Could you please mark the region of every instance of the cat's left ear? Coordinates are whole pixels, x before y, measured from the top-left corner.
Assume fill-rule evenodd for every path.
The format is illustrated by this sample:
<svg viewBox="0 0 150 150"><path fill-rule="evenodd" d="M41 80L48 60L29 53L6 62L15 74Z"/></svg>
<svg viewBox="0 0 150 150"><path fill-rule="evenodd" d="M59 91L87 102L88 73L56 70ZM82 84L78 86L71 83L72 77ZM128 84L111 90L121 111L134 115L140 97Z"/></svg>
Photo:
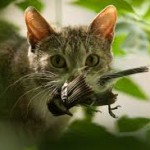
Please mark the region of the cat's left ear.
<svg viewBox="0 0 150 150"><path fill-rule="evenodd" d="M43 39L50 35L55 33L55 32L52 28L47 22L34 7L30 6L26 9L25 14L25 20L27 28L27 34L29 42L33 48L36 44Z"/></svg>
<svg viewBox="0 0 150 150"><path fill-rule="evenodd" d="M111 6L108 6L98 14L94 20L92 22L90 26L90 32L93 32L91 33L97 36L103 37L111 42L112 42L114 34L114 31L116 23L117 17L117 13L116 9L113 5L109 5Z"/></svg>

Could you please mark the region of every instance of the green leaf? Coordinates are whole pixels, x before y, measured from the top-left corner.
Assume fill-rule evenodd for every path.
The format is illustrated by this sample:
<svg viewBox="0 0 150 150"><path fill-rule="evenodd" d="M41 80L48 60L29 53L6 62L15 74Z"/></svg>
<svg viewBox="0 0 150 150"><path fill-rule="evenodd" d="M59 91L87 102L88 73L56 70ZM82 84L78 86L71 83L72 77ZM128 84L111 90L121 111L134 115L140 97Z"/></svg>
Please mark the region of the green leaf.
<svg viewBox="0 0 150 150"><path fill-rule="evenodd" d="M104 0L85 0L87 1L83 0L78 0L74 2L74 4L90 9L96 12L98 12L103 9L105 9L103 8L109 5L113 5L116 6L117 9L120 14L122 11L128 12L135 13L133 8L132 7L127 1L123 0L116 0L118 1L114 0L106 0L108 1Z"/></svg>
<svg viewBox="0 0 150 150"><path fill-rule="evenodd" d="M140 87L134 82L130 79L128 78L121 78L120 81L119 79L115 85L115 89L131 96L133 96L137 98L142 100L146 100L148 99L147 97Z"/></svg>
<svg viewBox="0 0 150 150"><path fill-rule="evenodd" d="M2 42L8 39L9 38L15 38L17 36L16 31L18 31L18 28L14 25L10 23L6 22L8 21L0 20L0 42Z"/></svg>
<svg viewBox="0 0 150 150"><path fill-rule="evenodd" d="M17 0L1 0L0 3L0 9L2 9L9 5L11 3Z"/></svg>
<svg viewBox="0 0 150 150"><path fill-rule="evenodd" d="M147 127L146 138L147 138L147 142L149 142L150 144L150 123Z"/></svg>
<svg viewBox="0 0 150 150"><path fill-rule="evenodd" d="M22 150L37 150L39 149L35 146L30 146L32 147L27 147L24 149Z"/></svg>
<svg viewBox="0 0 150 150"><path fill-rule="evenodd" d="M125 53L123 49L122 44L125 38L125 35L124 34L118 35L116 34L115 38L114 39L112 47L113 47L113 54L116 56L121 56L125 55Z"/></svg>
<svg viewBox="0 0 150 150"><path fill-rule="evenodd" d="M26 0L16 3L17 6L24 11L28 6L32 6L39 10L40 12L42 10L44 6L42 2L43 1L37 0Z"/></svg>
<svg viewBox="0 0 150 150"><path fill-rule="evenodd" d="M149 0L125 0L129 2L128 3L134 7L134 9L137 13L137 14L141 15L140 16L144 14L146 10L148 5L149 5Z"/></svg>
<svg viewBox="0 0 150 150"><path fill-rule="evenodd" d="M134 6L139 7L148 0L126 0L127 2Z"/></svg>
<svg viewBox="0 0 150 150"><path fill-rule="evenodd" d="M148 48L148 43L149 45L148 39L144 31L139 27L135 24L134 23L131 27L131 28L128 29L130 32L126 38L125 39L122 45L122 46L126 51L131 52L142 51L147 52Z"/></svg>
<svg viewBox="0 0 150 150"><path fill-rule="evenodd" d="M150 119L148 118L129 118L125 116L121 118L117 121L117 126L120 132L131 132L136 131L142 128L149 123L150 123Z"/></svg>
<svg viewBox="0 0 150 150"><path fill-rule="evenodd" d="M143 20L144 18L145 20L150 22L150 5L146 12L143 16Z"/></svg>
<svg viewBox="0 0 150 150"><path fill-rule="evenodd" d="M116 139L102 127L92 123L87 120L83 120L81 121L76 121L72 123L69 127L67 131L59 141L51 141L51 143L48 139L44 140L44 144L43 142L41 146L40 144L40 150L49 148L55 150L59 149L66 150L64 149L79 150L89 150L93 149L96 150L99 146L108 148L112 147L110 146L112 143L114 146L113 139ZM108 145L106 144L107 142L105 141L111 141L110 145ZM99 139L99 142L96 141Z"/></svg>
<svg viewBox="0 0 150 150"><path fill-rule="evenodd" d="M79 120L81 121L76 121L71 124L69 128L66 132L58 141L54 141L50 140L47 138L41 144L40 142L39 148L38 150L50 149L55 150L60 150L58 149L64 150L68 149L75 150L95 150L99 149L106 150L121 150L134 149L139 150L143 149L145 150L149 150L150 147L148 143L141 141L140 141L134 137L128 136L128 135L120 137L118 136L116 136L110 133L104 128L87 120Z"/></svg>

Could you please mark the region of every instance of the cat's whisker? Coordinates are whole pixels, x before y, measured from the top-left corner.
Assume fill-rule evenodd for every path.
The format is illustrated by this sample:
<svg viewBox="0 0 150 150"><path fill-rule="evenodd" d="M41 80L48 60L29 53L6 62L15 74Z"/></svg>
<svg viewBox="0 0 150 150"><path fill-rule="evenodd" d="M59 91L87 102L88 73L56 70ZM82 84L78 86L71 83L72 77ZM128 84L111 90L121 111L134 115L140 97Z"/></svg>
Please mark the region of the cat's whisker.
<svg viewBox="0 0 150 150"><path fill-rule="evenodd" d="M22 99L22 98L28 94L31 94L29 93L34 92L42 88L43 86L43 88L46 87L42 85L40 86L39 86L30 90L26 92L22 95L21 95L13 106L10 114L12 114L13 111L17 105ZM50 82L49 81L49 83L50 83Z"/></svg>
<svg viewBox="0 0 150 150"><path fill-rule="evenodd" d="M55 94L57 91L57 87L56 87L52 90L51 95L55 95Z"/></svg>
<svg viewBox="0 0 150 150"><path fill-rule="evenodd" d="M27 105L26 114L26 118L28 116L29 108L31 104L37 97L41 97L40 101L44 101L45 103L45 95L47 95L48 91L45 89L43 90L37 94L33 96L30 100ZM38 106L40 102L37 102ZM39 100L39 99L38 98L38 100Z"/></svg>
<svg viewBox="0 0 150 150"><path fill-rule="evenodd" d="M47 87L46 88L49 94L47 100L49 100L51 96L52 96L55 89L56 89L56 85L54 83L56 83L58 81L54 82L56 81L52 82L53 84L50 84L49 82L43 87Z"/></svg>
<svg viewBox="0 0 150 150"><path fill-rule="evenodd" d="M55 91L57 91L57 87L56 87L54 88L53 89L53 90L48 91L47 96L46 100L45 98L46 104L51 103L49 102L53 99L49 97L56 95L55 94ZM47 110L46 108L45 113Z"/></svg>
<svg viewBox="0 0 150 150"><path fill-rule="evenodd" d="M48 82L49 83L55 84L59 82L58 81L54 79Z"/></svg>
<svg viewBox="0 0 150 150"><path fill-rule="evenodd" d="M49 98L50 96L54 96L59 93L56 92L58 92L58 88L56 87L54 87L52 91L50 89L51 93L50 91L48 97L47 95L46 103L48 107L47 107L49 111L49 106L48 105L50 104L51 100L53 100L53 98ZM52 112L51 112L52 114L54 113ZM53 103L54 101L51 102ZM54 98L54 100L55 100L55 99ZM45 111L46 111L46 110L45 109Z"/></svg>
<svg viewBox="0 0 150 150"><path fill-rule="evenodd" d="M46 104L45 101L46 103L48 98L45 98L45 100L44 102L41 98L40 102L41 101L39 104L40 107L41 105L42 115L44 117L45 117L48 110L47 108L47 104L46 106L47 102ZM49 94L46 95L47 97L49 97L47 95Z"/></svg>
<svg viewBox="0 0 150 150"><path fill-rule="evenodd" d="M42 86L38 86L38 87L32 89L26 92L22 95L21 95L13 106L10 112L10 117L11 115L18 104L22 99L23 97L32 92L34 92L40 89L41 87L42 89Z"/></svg>
<svg viewBox="0 0 150 150"><path fill-rule="evenodd" d="M44 84L45 89L46 87L50 88L55 86L56 85L48 82L45 86Z"/></svg>
<svg viewBox="0 0 150 150"><path fill-rule="evenodd" d="M77 70L82 71L88 67L86 66L84 66L80 68Z"/></svg>
<svg viewBox="0 0 150 150"><path fill-rule="evenodd" d="M33 80L37 79L42 80L43 79L44 80L48 80L49 81L55 79L50 76L46 74L41 73L37 74L38 73L32 73L34 74L30 74L22 78L18 81L16 82L21 82L19 83L26 82L27 80L31 80L35 79Z"/></svg>
<svg viewBox="0 0 150 150"><path fill-rule="evenodd" d="M42 78L41 79L42 75L44 80L44 76L48 78L46 79L51 79L52 81L52 76L49 76L49 74L41 73L31 73L26 75L25 75L21 77L13 83L8 86L0 96L0 97L4 95L9 89L19 83L20 83L20 84L26 80L33 79L35 79L35 77L40 77L41 80ZM50 73L52 72L47 72Z"/></svg>
<svg viewBox="0 0 150 150"><path fill-rule="evenodd" d="M52 96L51 92L52 93L55 88L54 89L55 85L53 83L56 83L54 82L51 83L53 84L49 84L52 82L48 82L46 85L45 85L41 87L46 88L40 92L32 97L29 102L27 106L27 110L26 117L28 115L28 111L29 107L34 100L34 98L35 100L37 96L41 97L40 101L44 102L45 105L46 103L50 98L49 95L51 94ZM38 105L40 104L38 103L37 103ZM43 105L44 109L45 109L45 108Z"/></svg>
<svg viewBox="0 0 150 150"><path fill-rule="evenodd" d="M54 73L49 71L44 71L43 73L50 76L57 77L57 74Z"/></svg>
<svg viewBox="0 0 150 150"><path fill-rule="evenodd" d="M27 105L26 115L27 117L29 110L28 112L30 104L34 101L37 97L41 97L42 100L43 94L45 92L47 92L47 90L45 89L41 91L35 95L31 98ZM38 99L39 99L40 98L38 98ZM37 102L37 104L38 104L38 103Z"/></svg>
<svg viewBox="0 0 150 150"><path fill-rule="evenodd" d="M26 75L21 77L17 80L8 86L0 96L0 97L4 95L2 94L5 94L11 87L16 85L17 84L25 78L29 76L31 74ZM33 72L32 74L34 74Z"/></svg>

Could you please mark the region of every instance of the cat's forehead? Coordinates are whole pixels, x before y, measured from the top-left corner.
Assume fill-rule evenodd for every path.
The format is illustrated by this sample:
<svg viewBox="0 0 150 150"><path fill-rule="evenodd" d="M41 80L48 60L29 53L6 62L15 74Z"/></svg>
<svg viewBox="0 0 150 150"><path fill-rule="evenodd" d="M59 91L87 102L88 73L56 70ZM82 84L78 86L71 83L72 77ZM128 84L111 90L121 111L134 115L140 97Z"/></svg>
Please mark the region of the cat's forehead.
<svg viewBox="0 0 150 150"><path fill-rule="evenodd" d="M88 31L88 27L84 26L80 26L82 27L66 27L62 28L62 29L59 33L55 34L52 35L48 37L39 43L38 46L39 49L45 51L58 51L56 52L62 51L62 52L69 49L72 51L74 51L79 52L81 49L86 51L87 52L93 50L93 51L99 49L106 49L106 45L108 46L104 40L104 39L100 37L96 37L89 33Z"/></svg>
<svg viewBox="0 0 150 150"><path fill-rule="evenodd" d="M64 39L64 42L71 46L71 45L75 45L84 44L85 47L92 45L95 46L97 45L95 44L100 45L104 42L102 38L98 37L98 38L89 32L89 27L87 26L82 26L72 27L68 26L70 27L64 27L61 32L60 35L62 39L63 41Z"/></svg>
<svg viewBox="0 0 150 150"><path fill-rule="evenodd" d="M65 37L76 38L76 37L83 38L87 36L88 34L88 28L89 27L85 26L72 27L69 26L67 27L62 28L61 32L61 36Z"/></svg>

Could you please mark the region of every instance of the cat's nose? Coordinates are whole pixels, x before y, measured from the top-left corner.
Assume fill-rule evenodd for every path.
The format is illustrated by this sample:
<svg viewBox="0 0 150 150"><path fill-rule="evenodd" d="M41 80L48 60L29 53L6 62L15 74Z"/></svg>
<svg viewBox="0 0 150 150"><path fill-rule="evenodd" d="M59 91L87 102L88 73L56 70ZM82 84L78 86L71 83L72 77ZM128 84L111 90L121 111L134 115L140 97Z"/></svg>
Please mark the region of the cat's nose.
<svg viewBox="0 0 150 150"><path fill-rule="evenodd" d="M85 66L79 69L73 69L69 75L69 79L68 77L67 81L70 82L79 77L79 76L86 77L87 71L87 67Z"/></svg>

